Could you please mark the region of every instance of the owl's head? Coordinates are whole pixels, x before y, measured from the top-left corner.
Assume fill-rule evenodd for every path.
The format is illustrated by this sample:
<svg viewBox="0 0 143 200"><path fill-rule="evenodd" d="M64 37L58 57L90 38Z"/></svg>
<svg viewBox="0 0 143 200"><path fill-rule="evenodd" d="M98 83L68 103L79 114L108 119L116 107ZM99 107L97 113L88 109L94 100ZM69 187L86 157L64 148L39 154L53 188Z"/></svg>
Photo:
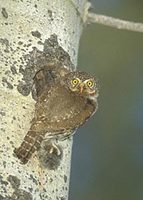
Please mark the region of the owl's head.
<svg viewBox="0 0 143 200"><path fill-rule="evenodd" d="M64 85L73 92L81 96L83 96L93 100L97 98L99 94L99 92L98 81L92 76L85 72L77 71L73 72L71 72L67 74L64 78Z"/></svg>

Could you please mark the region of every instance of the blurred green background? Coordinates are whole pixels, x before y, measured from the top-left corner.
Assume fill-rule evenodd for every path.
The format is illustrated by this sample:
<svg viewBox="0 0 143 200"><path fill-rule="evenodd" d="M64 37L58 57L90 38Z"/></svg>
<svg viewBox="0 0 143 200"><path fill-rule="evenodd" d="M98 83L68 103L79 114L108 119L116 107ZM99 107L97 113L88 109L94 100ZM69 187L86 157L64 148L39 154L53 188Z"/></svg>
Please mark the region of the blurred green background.
<svg viewBox="0 0 143 200"><path fill-rule="evenodd" d="M97 76L100 82L100 90L99 107L98 111L95 115L85 126L80 128L74 137L70 189L70 200L143 200L143 33L138 33L129 31L119 30L96 24L93 24L86 27L81 38L79 52L79 68ZM143 23L143 0L93 0L93 10L97 13L108 15L119 18Z"/></svg>

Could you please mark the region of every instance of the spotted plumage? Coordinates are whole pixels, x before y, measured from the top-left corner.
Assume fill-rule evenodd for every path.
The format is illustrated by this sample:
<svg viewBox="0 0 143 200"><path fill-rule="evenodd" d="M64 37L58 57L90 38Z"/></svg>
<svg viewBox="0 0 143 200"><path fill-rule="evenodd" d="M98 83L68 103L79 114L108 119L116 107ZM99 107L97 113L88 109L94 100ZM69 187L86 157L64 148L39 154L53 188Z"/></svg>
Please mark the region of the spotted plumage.
<svg viewBox="0 0 143 200"><path fill-rule="evenodd" d="M99 93L98 88L97 79L87 73L79 71L71 72L66 69L68 68L62 68L62 73L59 72L58 75L53 72L54 67L46 71L41 69L36 75L34 79L36 87L37 95L37 101L35 105L35 112L33 120L32 120L30 129L24 139L20 147L15 149L14 151L16 155L21 161L25 165L31 157L34 152L40 150L42 141L47 140L50 144L51 147L45 147L50 155L54 152L61 157L61 151L54 143L55 140L63 140L70 136L74 131L76 129L87 121L96 111L98 107L97 98ZM50 81L46 80L50 75ZM48 72L50 74L47 76Z"/></svg>

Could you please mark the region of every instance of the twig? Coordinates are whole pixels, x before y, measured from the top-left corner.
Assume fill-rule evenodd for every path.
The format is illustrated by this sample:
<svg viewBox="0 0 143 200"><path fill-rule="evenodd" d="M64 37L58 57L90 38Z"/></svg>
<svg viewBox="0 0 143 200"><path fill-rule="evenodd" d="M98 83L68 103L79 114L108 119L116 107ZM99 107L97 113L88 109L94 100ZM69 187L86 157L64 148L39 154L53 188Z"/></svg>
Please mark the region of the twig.
<svg viewBox="0 0 143 200"><path fill-rule="evenodd" d="M92 6L90 2L88 1L85 5L83 15L82 14L82 19L85 24L96 23L112 27L119 29L129 30L130 31L143 32L143 23L137 23L124 20L119 19L104 15L94 13L89 11L89 10Z"/></svg>
<svg viewBox="0 0 143 200"><path fill-rule="evenodd" d="M89 23L96 23L101 24L112 27L119 29L130 30L130 31L143 32L143 23L137 23L123 20L115 18L108 16L97 14L90 12L88 12L86 18L86 22Z"/></svg>

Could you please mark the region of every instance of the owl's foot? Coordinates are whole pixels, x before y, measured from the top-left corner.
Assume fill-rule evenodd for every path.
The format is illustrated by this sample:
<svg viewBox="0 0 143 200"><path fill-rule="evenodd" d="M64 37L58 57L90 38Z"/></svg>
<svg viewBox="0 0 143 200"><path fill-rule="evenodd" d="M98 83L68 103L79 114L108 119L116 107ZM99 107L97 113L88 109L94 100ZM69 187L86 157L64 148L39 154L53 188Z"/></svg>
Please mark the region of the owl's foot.
<svg viewBox="0 0 143 200"><path fill-rule="evenodd" d="M63 152L61 146L57 145L56 143L47 141L43 141L43 143L41 147L38 152L38 154L39 160L42 165L43 166L51 170L55 170L59 167L61 160L63 156Z"/></svg>
<svg viewBox="0 0 143 200"><path fill-rule="evenodd" d="M60 156L61 154L61 149L58 147L60 146L58 146L54 143L52 143L51 148L49 152L51 154L57 154L55 155Z"/></svg>

